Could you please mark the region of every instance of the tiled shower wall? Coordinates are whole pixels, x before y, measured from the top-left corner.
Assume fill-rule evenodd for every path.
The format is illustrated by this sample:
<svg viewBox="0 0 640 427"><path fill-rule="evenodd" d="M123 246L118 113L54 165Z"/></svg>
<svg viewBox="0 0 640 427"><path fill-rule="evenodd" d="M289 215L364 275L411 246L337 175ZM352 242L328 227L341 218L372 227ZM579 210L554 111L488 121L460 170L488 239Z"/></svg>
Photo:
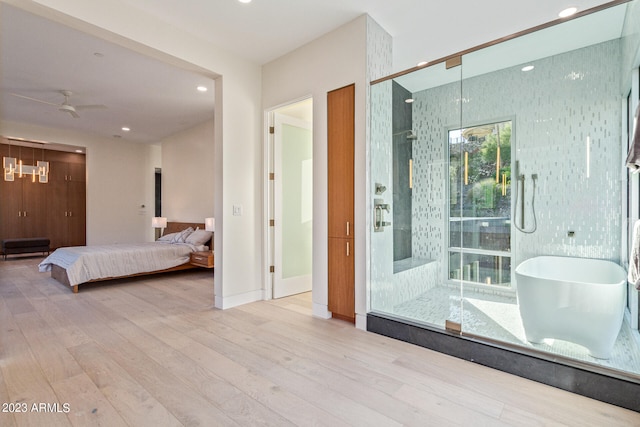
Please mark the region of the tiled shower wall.
<svg viewBox="0 0 640 427"><path fill-rule="evenodd" d="M520 172L526 175L525 201L527 229L533 228L532 200L534 196L537 230L530 235L514 231L512 242L513 266L526 259L538 255L557 255L620 260L621 215L620 210L621 129L620 85L621 48L618 40L535 61L535 70L525 73L519 66L467 79L451 84L414 93L413 122L418 138L414 145L413 256L440 260L446 267L446 222L448 169L447 164L447 129L513 119L512 162L520 160ZM534 192L531 174L538 175ZM471 70L465 70L463 58L463 75Z"/></svg>
<svg viewBox="0 0 640 427"><path fill-rule="evenodd" d="M392 219L393 239L393 255L394 262L412 257L412 241L411 237L412 215L412 190L410 186L410 171L409 162L412 157L412 140L408 138L412 129L411 104L405 101L411 97L411 93L397 83L393 81L392 128L393 135L392 145L393 201Z"/></svg>
<svg viewBox="0 0 640 427"><path fill-rule="evenodd" d="M367 112L368 122L366 130L367 134L367 156L369 156L367 213L372 213L375 194L375 183L382 183L388 187L384 197L391 197L393 189L390 183L391 179L391 163L389 159L391 155L392 115L392 101L391 80L374 86L367 85ZM371 233L369 242L371 250L367 263L370 278L369 283L369 298L367 311L373 308L382 310L393 304L394 290L392 279L393 275L393 253L392 232L390 228L388 232L378 233ZM392 37L369 16L367 22L367 61L368 79L373 80L389 75L391 71L392 61ZM373 230L372 214L367 217L367 230Z"/></svg>
<svg viewBox="0 0 640 427"><path fill-rule="evenodd" d="M632 1L627 4L627 12L625 16L625 21L623 29L622 46L622 69L623 74L621 83L623 92L627 92L629 83L631 79L631 70L638 67L638 61L640 42L640 1Z"/></svg>

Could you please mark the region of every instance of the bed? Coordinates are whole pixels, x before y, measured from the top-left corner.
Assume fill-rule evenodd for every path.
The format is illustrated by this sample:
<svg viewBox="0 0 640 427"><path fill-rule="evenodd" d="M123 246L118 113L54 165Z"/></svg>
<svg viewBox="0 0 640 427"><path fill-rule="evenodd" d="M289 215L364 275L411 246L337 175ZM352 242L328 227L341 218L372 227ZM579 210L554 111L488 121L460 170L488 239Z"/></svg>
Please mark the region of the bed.
<svg viewBox="0 0 640 427"><path fill-rule="evenodd" d="M59 282L72 288L73 293L77 293L79 285L87 283L190 269L197 267L190 263L191 252L207 250L212 246L212 233L205 230L205 224L180 222L169 222L162 237L155 242L69 247L58 248L39 264L39 272L51 272L51 277Z"/></svg>

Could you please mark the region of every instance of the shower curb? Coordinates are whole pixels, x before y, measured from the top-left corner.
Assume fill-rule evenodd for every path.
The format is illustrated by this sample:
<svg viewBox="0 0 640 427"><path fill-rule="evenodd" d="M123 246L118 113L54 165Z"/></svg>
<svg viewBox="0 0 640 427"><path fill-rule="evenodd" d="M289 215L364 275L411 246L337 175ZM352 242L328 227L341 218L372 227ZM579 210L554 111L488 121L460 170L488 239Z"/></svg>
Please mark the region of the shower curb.
<svg viewBox="0 0 640 427"><path fill-rule="evenodd" d="M541 357L502 347L497 344L482 342L478 339L459 335L444 330L427 327L376 314L367 313L367 331L413 344L508 373L631 410L640 412L640 383L592 371L582 367L569 365L570 361L547 360Z"/></svg>

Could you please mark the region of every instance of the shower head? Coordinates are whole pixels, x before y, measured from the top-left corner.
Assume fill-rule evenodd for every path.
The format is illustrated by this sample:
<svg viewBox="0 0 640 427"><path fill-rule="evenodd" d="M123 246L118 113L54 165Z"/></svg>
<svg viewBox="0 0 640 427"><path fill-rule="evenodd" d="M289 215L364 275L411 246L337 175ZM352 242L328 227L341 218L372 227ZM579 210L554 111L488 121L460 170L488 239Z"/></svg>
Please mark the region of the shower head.
<svg viewBox="0 0 640 427"><path fill-rule="evenodd" d="M413 131L413 130L410 129L399 132L393 134L393 136L407 134L407 140L416 140L417 138L417 137Z"/></svg>

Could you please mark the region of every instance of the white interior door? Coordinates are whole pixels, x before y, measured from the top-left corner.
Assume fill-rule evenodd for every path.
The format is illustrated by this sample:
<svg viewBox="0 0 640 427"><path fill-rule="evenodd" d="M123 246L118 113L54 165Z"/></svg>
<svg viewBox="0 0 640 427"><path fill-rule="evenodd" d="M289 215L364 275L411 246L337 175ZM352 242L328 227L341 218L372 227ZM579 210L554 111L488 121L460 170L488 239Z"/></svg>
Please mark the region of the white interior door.
<svg viewBox="0 0 640 427"><path fill-rule="evenodd" d="M276 112L274 118L274 225L273 229L274 247L273 298L279 298L311 290L312 264L312 147L312 135L311 122L300 118Z"/></svg>

